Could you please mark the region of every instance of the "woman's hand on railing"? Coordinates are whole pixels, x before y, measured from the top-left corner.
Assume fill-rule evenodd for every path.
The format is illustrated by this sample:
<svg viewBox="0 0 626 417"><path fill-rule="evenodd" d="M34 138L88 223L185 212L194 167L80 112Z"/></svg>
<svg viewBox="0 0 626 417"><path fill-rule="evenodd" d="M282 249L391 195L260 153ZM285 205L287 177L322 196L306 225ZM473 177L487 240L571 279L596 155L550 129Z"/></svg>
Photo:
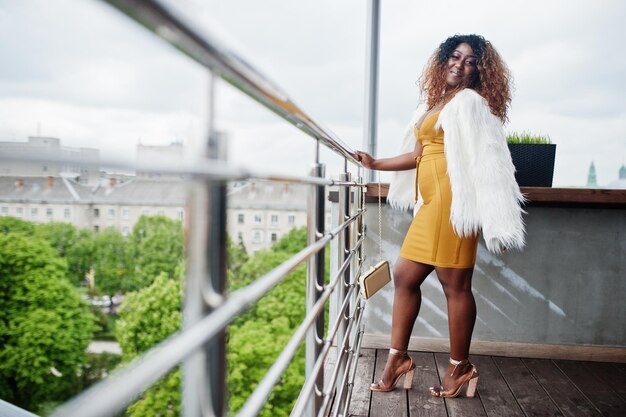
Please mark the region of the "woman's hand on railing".
<svg viewBox="0 0 626 417"><path fill-rule="evenodd" d="M373 169L374 161L375 163L376 159L372 157L369 153L357 150L356 153L356 158L365 168L369 169Z"/></svg>

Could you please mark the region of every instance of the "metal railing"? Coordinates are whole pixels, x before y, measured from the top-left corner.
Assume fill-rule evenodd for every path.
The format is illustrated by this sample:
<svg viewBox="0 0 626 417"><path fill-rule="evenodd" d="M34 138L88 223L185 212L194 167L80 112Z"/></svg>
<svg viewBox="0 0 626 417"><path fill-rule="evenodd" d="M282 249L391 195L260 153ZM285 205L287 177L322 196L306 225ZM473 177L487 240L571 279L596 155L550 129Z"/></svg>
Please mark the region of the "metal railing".
<svg viewBox="0 0 626 417"><path fill-rule="evenodd" d="M110 4L209 70L211 74L209 113L209 139L193 160L174 159L133 165L109 161L98 161L108 166L136 169L146 172L166 172L192 175L193 181L188 194L187 257L186 288L182 329L104 380L63 405L53 413L54 417L110 417L124 409L146 389L179 364L183 362L183 413L186 417L225 416L226 358L225 328L234 319L278 284L301 263L307 262L306 316L261 382L236 415L240 417L257 415L304 340L306 348L306 379L291 416L346 416L348 411L362 334L361 321L364 302L359 296L358 281L364 257L364 192L363 169L355 158L354 152L331 132L313 120L273 83L213 36L198 29L156 0L107 0ZM247 178L276 180L306 184L310 187L308 206L308 246L288 260L247 286L231 293L226 293L226 228L226 181ZM252 171L226 164L221 140L213 129L213 77L220 77L318 141L315 160L309 176L296 176ZM326 178L325 167L320 161L320 146L328 147L344 159L344 170L336 180ZM338 210L333 228L325 228L326 185L340 188ZM333 239L337 239L336 261L338 266L326 283L325 248ZM336 311L325 335L325 309L332 296ZM325 370L333 345L337 354L334 368ZM28 161L51 160L44 155L28 155ZM348 170L349 162L357 165L356 179ZM26 159L23 155L4 155L0 159ZM71 158L56 158L68 162Z"/></svg>

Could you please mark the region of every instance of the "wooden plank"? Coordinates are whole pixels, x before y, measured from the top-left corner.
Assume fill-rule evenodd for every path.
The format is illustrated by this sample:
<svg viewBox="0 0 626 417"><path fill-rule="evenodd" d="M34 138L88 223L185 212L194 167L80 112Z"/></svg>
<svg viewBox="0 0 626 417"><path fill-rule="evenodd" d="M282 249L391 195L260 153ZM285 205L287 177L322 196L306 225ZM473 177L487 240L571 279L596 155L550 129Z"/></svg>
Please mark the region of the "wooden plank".
<svg viewBox="0 0 626 417"><path fill-rule="evenodd" d="M596 189L574 188L536 187L521 187L521 192L524 193L530 203L556 203L591 204L600 206L604 205L618 207L622 207L626 206L626 191L618 189ZM380 183L380 192L379 191L378 183L373 182L368 184L366 195L368 197L378 197L378 195L386 199L389 188L389 183Z"/></svg>
<svg viewBox="0 0 626 417"><path fill-rule="evenodd" d="M468 398L464 397L466 386L457 398L446 398L445 401L449 417L478 417L487 416L484 408L481 402L479 393L473 398ZM444 375L447 370L449 358L449 354L437 353L435 357L441 381Z"/></svg>
<svg viewBox="0 0 626 417"><path fill-rule="evenodd" d="M369 387L374 377L376 353L375 349L361 349L357 365L357 369L348 414L351 417L367 417L369 413L371 394Z"/></svg>
<svg viewBox="0 0 626 417"><path fill-rule="evenodd" d="M578 203L613 204L626 205L626 192L623 190L601 189L565 188L524 187L520 190L524 193L531 202L555 202Z"/></svg>
<svg viewBox="0 0 626 417"><path fill-rule="evenodd" d="M536 380L521 359L500 357L494 357L493 359L500 372L506 381L521 408L528 417L537 416L561 416L561 414L541 385Z"/></svg>
<svg viewBox="0 0 626 417"><path fill-rule="evenodd" d="M626 416L626 405L611 388L589 371L583 362L567 361L555 361L556 364L564 373L593 404L604 416L611 417L621 417Z"/></svg>
<svg viewBox="0 0 626 417"><path fill-rule="evenodd" d="M580 417L593 416L599 416L600 414L593 404L584 396L561 370L555 365L553 361L544 359L524 359L523 362L559 409L564 416Z"/></svg>
<svg viewBox="0 0 626 417"><path fill-rule="evenodd" d="M491 417L499 417L503 416L512 417L525 417L520 407L508 386L505 380L494 363L492 358L488 356L480 356L476 355L472 357L472 361L477 368L480 376L478 387L478 392L484 408L487 415Z"/></svg>
<svg viewBox="0 0 626 417"><path fill-rule="evenodd" d="M429 387L440 384L439 378L434 357L432 353L414 352L409 352L416 366L416 371L412 388L408 394L408 401L409 415L412 417L446 417L447 413L443 399L432 397L429 391Z"/></svg>
<svg viewBox="0 0 626 417"><path fill-rule="evenodd" d="M336 363L337 357L337 351L336 346L331 346L325 361L324 364L324 387L325 389L328 385L329 380L333 372ZM335 398L331 398L329 407L328 407L326 415L328 415L332 409L332 404ZM334 392L332 395L334 396Z"/></svg>
<svg viewBox="0 0 626 417"><path fill-rule="evenodd" d="M603 381L605 385L610 387L624 401L626 401L626 372L620 371L613 363L595 362L586 362L585 367L597 378Z"/></svg>
<svg viewBox="0 0 626 417"><path fill-rule="evenodd" d="M407 404L407 395L406 391L400 386L393 391L389 392L372 392L371 406L370 411L370 416L375 417L405 417L408 415ZM382 376L388 355L388 350L377 350L376 355L375 377L374 380L379 380Z"/></svg>
<svg viewBox="0 0 626 417"><path fill-rule="evenodd" d="M622 348L599 346L585 346L554 344L545 344L472 340L470 355L477 355L502 356L511 357L557 359L593 361L617 363L626 363L626 348ZM449 352L449 340L445 338L411 337L409 344L409 350L414 351L437 352ZM370 348L389 348L389 336L365 334L362 346Z"/></svg>
<svg viewBox="0 0 626 417"><path fill-rule="evenodd" d="M613 361L606 361L608 362L612 362L612 366L617 369L620 373L625 373L626 375L626 363L616 363Z"/></svg>

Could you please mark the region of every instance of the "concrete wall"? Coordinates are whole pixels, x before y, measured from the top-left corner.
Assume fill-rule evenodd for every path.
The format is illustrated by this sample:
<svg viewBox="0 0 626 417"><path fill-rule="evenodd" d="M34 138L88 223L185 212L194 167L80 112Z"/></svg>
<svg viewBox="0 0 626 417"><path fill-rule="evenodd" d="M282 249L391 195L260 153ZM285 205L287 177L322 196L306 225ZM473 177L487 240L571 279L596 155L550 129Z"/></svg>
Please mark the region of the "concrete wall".
<svg viewBox="0 0 626 417"><path fill-rule="evenodd" d="M494 255L487 251L482 240L479 245L473 283L478 312L478 317L473 340L507 342L617 346L626 346L626 249L626 215L623 209L566 208L552 207L529 207L525 216L527 227L527 246L523 251ZM435 338L448 338L446 301L439 283L434 272L422 285L423 298L421 311L413 331L413 336ZM393 295L393 282L368 301L365 314L366 334L389 336ZM394 263L397 258L404 235L412 219L411 214L397 211L383 205L383 257ZM366 223L368 230L365 248L371 265L378 260L378 231L377 208L375 204L368 204Z"/></svg>

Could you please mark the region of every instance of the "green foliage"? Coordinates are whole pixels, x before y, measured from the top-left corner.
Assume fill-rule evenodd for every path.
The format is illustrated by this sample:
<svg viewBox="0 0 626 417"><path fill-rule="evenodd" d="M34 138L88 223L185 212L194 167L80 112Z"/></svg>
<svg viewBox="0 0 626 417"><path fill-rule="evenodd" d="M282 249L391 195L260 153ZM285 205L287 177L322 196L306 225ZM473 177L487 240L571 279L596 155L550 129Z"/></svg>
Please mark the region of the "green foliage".
<svg viewBox="0 0 626 417"><path fill-rule="evenodd" d="M94 315L95 319L96 330L94 334L94 340L98 340L100 341L105 340L116 341L115 332L117 316L110 315L104 312L100 306L96 305L90 305L90 312Z"/></svg>
<svg viewBox="0 0 626 417"><path fill-rule="evenodd" d="M67 251L76 244L81 234L77 228L70 223L52 222L51 223L37 224L34 230L33 235L49 243L57 252L60 257L67 257Z"/></svg>
<svg viewBox="0 0 626 417"><path fill-rule="evenodd" d="M236 319L229 329L228 348L228 361L229 409L234 412L241 408L280 353L305 315L305 290L306 272L305 265L301 265L243 315ZM292 230L268 250L259 251L244 264L240 272L230 284L232 290L245 286L276 267L306 246L306 230L302 228ZM304 350L302 346L276 387L259 415L264 417L289 415L304 381Z"/></svg>
<svg viewBox="0 0 626 417"><path fill-rule="evenodd" d="M150 284L155 277L163 272L173 278L177 265L183 261L183 231L181 222L171 220L163 216L141 216L136 224L130 237L133 248L132 252L138 289Z"/></svg>
<svg viewBox="0 0 626 417"><path fill-rule="evenodd" d="M21 407L35 411L37 404L65 393L75 381L77 371L84 362L86 349L91 339L94 328L93 319L85 302L67 278L67 265L45 241L18 233L0 234L0 335L0 397Z"/></svg>
<svg viewBox="0 0 626 417"><path fill-rule="evenodd" d="M239 240L240 242L234 243L230 236L227 236L227 270L234 274L237 274L243 265L248 261L249 257L245 248L243 241Z"/></svg>
<svg viewBox="0 0 626 417"><path fill-rule="evenodd" d="M302 265L247 312L233 323L228 330L227 358L228 362L229 407L232 413L240 408L284 347L305 314L305 266ZM128 361L150 348L180 328L181 322L181 280L168 279L166 274L161 274L151 285L136 293L127 295L117 323L117 337L122 348L124 361ZM270 250L261 251L249 258L241 247L229 241L230 289L234 290L252 282L284 261L303 248L306 240L306 230L300 229L285 236ZM173 417L180 415L180 372L176 370L159 381L127 410L132 417L164 416ZM288 416L304 381L304 351L302 347L271 395L260 416Z"/></svg>
<svg viewBox="0 0 626 417"><path fill-rule="evenodd" d="M79 232L75 242L67 251L67 258L75 285L82 283L86 274L93 269L96 289L100 292L107 294L113 294L118 291L125 292L140 289L140 284L135 278L132 262L132 252L130 243L120 232L113 228L106 228L97 234L86 229Z"/></svg>
<svg viewBox="0 0 626 417"><path fill-rule="evenodd" d="M34 233L35 225L33 223L9 216L0 217L0 233L4 234L13 233L19 233L30 236Z"/></svg>
<svg viewBox="0 0 626 417"><path fill-rule="evenodd" d="M78 393L79 392L98 382L109 375L120 363L122 359L120 355L111 353L88 353L86 362L82 367L79 373L80 380Z"/></svg>
<svg viewBox="0 0 626 417"><path fill-rule="evenodd" d="M551 144L550 136L546 135L534 135L529 132L512 132L507 135L507 143L512 144Z"/></svg>
<svg viewBox="0 0 626 417"><path fill-rule="evenodd" d="M307 246L307 237L306 228L303 227L299 228L293 228L272 246L272 251L284 252L294 254L298 252Z"/></svg>
<svg viewBox="0 0 626 417"><path fill-rule="evenodd" d="M182 321L181 306L182 291L180 279L169 279L166 274L162 272L151 285L135 293L127 294L118 319L116 335L123 352L123 360L127 362L160 342L179 329ZM180 415L180 372L176 370L163 378L142 395L141 399L128 408L128 413L133 417L176 416Z"/></svg>

